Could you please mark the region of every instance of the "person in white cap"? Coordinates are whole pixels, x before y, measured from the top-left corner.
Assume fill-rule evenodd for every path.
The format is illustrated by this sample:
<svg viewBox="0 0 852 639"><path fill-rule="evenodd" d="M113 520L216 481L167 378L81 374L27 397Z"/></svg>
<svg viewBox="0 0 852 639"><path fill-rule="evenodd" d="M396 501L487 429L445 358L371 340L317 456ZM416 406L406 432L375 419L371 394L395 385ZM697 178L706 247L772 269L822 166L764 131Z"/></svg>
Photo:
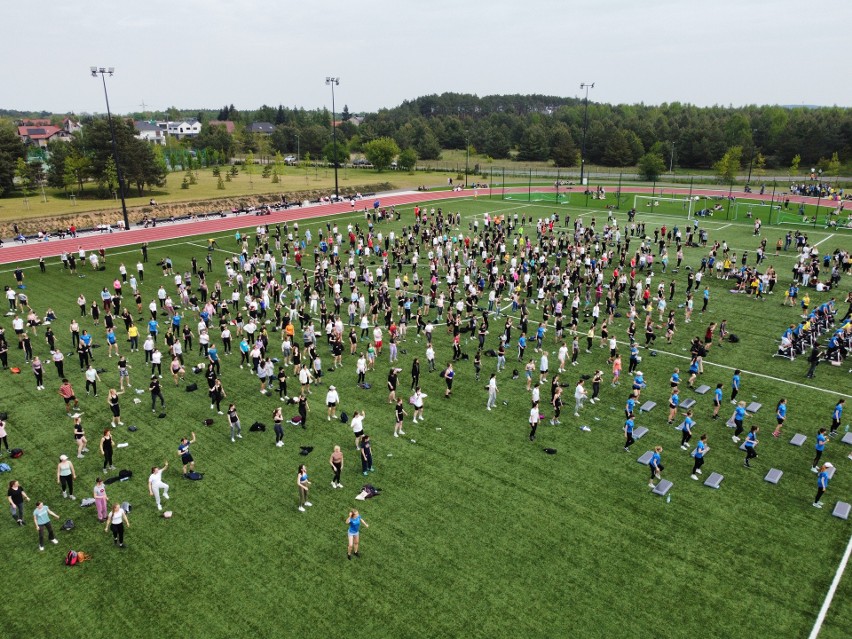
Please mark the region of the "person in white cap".
<svg viewBox="0 0 852 639"><path fill-rule="evenodd" d="M821 500L822 495L827 491L830 479L828 470L834 467L832 463L826 462L821 468L817 480L817 491L813 506L817 508L822 508L823 504Z"/></svg>
<svg viewBox="0 0 852 639"><path fill-rule="evenodd" d="M331 421L332 418L336 418L336 409L339 402L339 396L335 386L331 385L328 390L326 398L327 408L327 420Z"/></svg>

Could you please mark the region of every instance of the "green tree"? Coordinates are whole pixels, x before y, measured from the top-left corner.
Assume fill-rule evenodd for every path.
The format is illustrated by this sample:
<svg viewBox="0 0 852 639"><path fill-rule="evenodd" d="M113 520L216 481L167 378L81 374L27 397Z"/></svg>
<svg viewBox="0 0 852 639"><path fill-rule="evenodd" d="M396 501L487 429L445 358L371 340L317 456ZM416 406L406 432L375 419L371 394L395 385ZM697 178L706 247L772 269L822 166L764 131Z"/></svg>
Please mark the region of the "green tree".
<svg viewBox="0 0 852 639"><path fill-rule="evenodd" d="M255 167L254 163L255 161L254 154L250 151L245 158L245 172L249 177L250 185L253 185L253 176Z"/></svg>
<svg viewBox="0 0 852 639"><path fill-rule="evenodd" d="M15 178L17 181L18 186L23 193L25 198L30 196L32 183L29 165L23 157L17 157L15 165Z"/></svg>
<svg viewBox="0 0 852 639"><path fill-rule="evenodd" d="M9 193L14 187L14 182L17 159L25 157L25 149L14 128L10 125L0 123L0 196Z"/></svg>
<svg viewBox="0 0 852 639"><path fill-rule="evenodd" d="M411 171L415 168L417 160L417 152L412 148L407 148L399 153L398 164L400 170Z"/></svg>
<svg viewBox="0 0 852 639"><path fill-rule="evenodd" d="M608 166L623 167L634 164L633 151L627 138L627 136L623 130L612 130L610 134L605 146L602 159L603 164Z"/></svg>
<svg viewBox="0 0 852 639"><path fill-rule="evenodd" d="M432 130L427 128L422 134L420 138L415 145L415 149L419 158L426 160L439 160L441 157L441 146L437 137ZM361 150L367 145L363 144Z"/></svg>
<svg viewBox="0 0 852 639"><path fill-rule="evenodd" d="M382 171L388 168L393 160L400 152L398 145L392 138L386 137L382 137L367 143L363 146L365 157L378 171Z"/></svg>
<svg viewBox="0 0 852 639"><path fill-rule="evenodd" d="M791 161L791 165L788 173L792 176L796 176L798 174L799 168L801 161L801 156L798 154L796 154Z"/></svg>
<svg viewBox="0 0 852 639"><path fill-rule="evenodd" d="M548 136L544 126L540 124L533 124L524 131L519 147L517 159L523 161L543 161L548 159L550 155Z"/></svg>
<svg viewBox="0 0 852 639"><path fill-rule="evenodd" d="M638 163L639 173L642 180L649 181L656 181L666 168L665 162L661 154L650 152L642 156Z"/></svg>
<svg viewBox="0 0 852 639"><path fill-rule="evenodd" d="M741 170L741 165L743 150L741 146L733 146L728 149L722 157L713 166L715 172L717 177L721 182L728 183L732 183Z"/></svg>
<svg viewBox="0 0 852 639"><path fill-rule="evenodd" d="M759 151L754 158L753 169L753 174L759 178L763 178L766 174L766 157Z"/></svg>
<svg viewBox="0 0 852 639"><path fill-rule="evenodd" d="M118 180L118 173L114 158L108 158L103 171L100 176L101 183L106 187L107 191L111 194L117 192Z"/></svg>
<svg viewBox="0 0 852 639"><path fill-rule="evenodd" d="M555 127L551 137L550 146L550 159L552 159L557 167L569 167L576 166L578 162L578 151L573 138L568 127L563 124L560 124Z"/></svg>
<svg viewBox="0 0 852 639"><path fill-rule="evenodd" d="M350 156L348 146L345 141L338 140L336 146L333 141L329 142L323 149L323 156L327 162L333 165L337 163L338 166L343 166L348 162Z"/></svg>
<svg viewBox="0 0 852 639"><path fill-rule="evenodd" d="M839 176L840 168L841 164L840 162L838 153L834 152L831 157L831 158L827 164L826 172L827 176L834 176L836 180Z"/></svg>

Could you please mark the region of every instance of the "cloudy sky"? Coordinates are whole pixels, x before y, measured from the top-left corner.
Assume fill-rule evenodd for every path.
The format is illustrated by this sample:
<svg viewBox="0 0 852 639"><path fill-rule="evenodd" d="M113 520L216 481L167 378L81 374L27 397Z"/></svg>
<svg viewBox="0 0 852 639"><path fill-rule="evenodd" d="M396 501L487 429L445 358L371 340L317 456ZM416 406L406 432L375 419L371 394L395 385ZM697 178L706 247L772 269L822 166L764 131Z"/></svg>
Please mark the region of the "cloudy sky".
<svg viewBox="0 0 852 639"><path fill-rule="evenodd" d="M79 0L73 3L14 4L0 23L0 108L65 112L103 112L102 86L88 74L91 65L116 67L116 75L108 81L112 109L121 113L148 109L216 107L232 103L239 109L270 105L330 107L330 91L324 81L328 74L341 77L336 93L337 109L347 104L352 112L374 110L422 95L449 91L479 94L534 93L580 96L580 82L596 82L590 99L609 103L780 104L852 105L852 72L849 65L850 37L840 32L852 22L852 1L822 0L817 6L798 0L527 0L430 0L422 3L409 0L228 0L150 0L140 4L99 0Z"/></svg>

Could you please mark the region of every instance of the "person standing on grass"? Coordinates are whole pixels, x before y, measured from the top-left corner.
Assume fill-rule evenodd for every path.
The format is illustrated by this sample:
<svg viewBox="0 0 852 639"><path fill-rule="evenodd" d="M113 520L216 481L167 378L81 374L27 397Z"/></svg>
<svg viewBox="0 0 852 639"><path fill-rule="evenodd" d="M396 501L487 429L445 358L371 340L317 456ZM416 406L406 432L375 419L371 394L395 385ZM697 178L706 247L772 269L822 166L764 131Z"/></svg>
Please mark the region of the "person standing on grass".
<svg viewBox="0 0 852 639"><path fill-rule="evenodd" d="M183 465L183 475L187 476L187 466L190 472L194 472L195 468L195 464L194 459L190 451L190 445L196 443L196 436L193 431L191 434L191 439L183 437L180 441L177 453Z"/></svg>
<svg viewBox="0 0 852 639"><path fill-rule="evenodd" d="M344 462L344 458L340 446L335 445L332 453L330 457L329 462L333 470L333 478L331 484L334 489L344 488L340 482Z"/></svg>
<svg viewBox="0 0 852 639"><path fill-rule="evenodd" d="M327 409L327 421L331 421L332 418L336 418L336 408L340 400L339 395L334 385L330 385L328 390L326 399Z"/></svg>
<svg viewBox="0 0 852 639"><path fill-rule="evenodd" d="M74 420L74 435L77 447L77 457L81 459L85 456L82 454L88 452L87 441L82 423L81 417L77 416Z"/></svg>
<svg viewBox="0 0 852 639"><path fill-rule="evenodd" d="M723 385L722 383L718 383L715 390L714 389L713 404L714 408L712 416L714 420L718 419L718 415L720 410L723 398L723 390L722 392Z"/></svg>
<svg viewBox="0 0 852 639"><path fill-rule="evenodd" d="M612 364L612 373L613 379L611 385L614 387L618 386L620 382L620 377L622 369L622 363L620 354L616 353L613 359Z"/></svg>
<svg viewBox="0 0 852 639"><path fill-rule="evenodd" d="M554 412L553 418L549 421L551 425L558 425L562 423L559 419L561 413L561 409L563 405L562 394L562 386L556 386L552 396L551 402Z"/></svg>
<svg viewBox="0 0 852 639"><path fill-rule="evenodd" d="M23 519L24 515L24 501L30 502L29 498L17 480L12 480L9 484L7 495L8 500L12 517L20 527L24 525Z"/></svg>
<svg viewBox="0 0 852 639"><path fill-rule="evenodd" d="M399 437L399 435L405 435L405 432L402 430L404 418L408 414L404 409L404 407L402 399L401 398L397 400L395 407L395 422L393 435L395 437Z"/></svg>
<svg viewBox="0 0 852 639"><path fill-rule="evenodd" d="M120 389L123 393L125 381L128 384L128 388L132 388L129 374L129 370L131 367L127 362L126 358L122 354L119 358L117 365L119 373Z"/></svg>
<svg viewBox="0 0 852 639"><path fill-rule="evenodd" d="M708 453L710 449L707 445L707 434L702 434L696 447L692 454L694 461L691 477L694 481L699 479L698 475L702 474L701 466L704 464L704 456Z"/></svg>
<svg viewBox="0 0 852 639"><path fill-rule="evenodd" d="M625 443L624 450L629 453L630 451L630 447L635 441L633 437L634 428L635 428L634 414L631 411L627 416L623 430L625 434Z"/></svg>
<svg viewBox="0 0 852 639"><path fill-rule="evenodd" d="M103 471L113 470L116 468L113 464L113 442L110 429L105 429L101 441L100 439L99 449L101 454L104 458L103 467Z"/></svg>
<svg viewBox="0 0 852 639"><path fill-rule="evenodd" d="M369 472L374 472L372 450L370 438L368 434L364 433L361 438L360 446L360 450L362 465L362 475L367 476Z"/></svg>
<svg viewBox="0 0 852 639"><path fill-rule="evenodd" d="M781 429L784 425L786 419L787 407L787 401L785 398L781 398L778 403L776 409L776 418L777 424L773 433L772 434L775 438L779 437L781 433Z"/></svg>
<svg viewBox="0 0 852 639"><path fill-rule="evenodd" d="M353 553L356 557L360 557L359 550L360 527L363 523L364 527L369 527L366 521L362 519L358 510L353 508L344 522L348 525L348 540L347 559L351 560Z"/></svg>
<svg viewBox="0 0 852 639"><path fill-rule="evenodd" d="M8 454L10 450L7 437L8 437L6 429L7 427L7 423L4 419L0 419L0 450L1 452L4 446Z"/></svg>
<svg viewBox="0 0 852 639"><path fill-rule="evenodd" d="M168 469L168 461L164 461L163 467L152 467L148 482L149 495L154 497L158 510L162 510L160 494L160 489L164 490L162 496L167 500L170 498L168 492L170 486L162 481L162 474Z"/></svg>
<svg viewBox="0 0 852 639"><path fill-rule="evenodd" d="M231 442L234 443L236 438L242 439L241 430L241 423L234 403L229 404L228 411L227 411L230 428L230 432Z"/></svg>
<svg viewBox="0 0 852 639"><path fill-rule="evenodd" d="M740 439L740 435L744 429L743 424L744 420L747 415L745 408L745 401L739 401L732 417L735 425L735 433L732 437L732 441L735 443L739 443Z"/></svg>
<svg viewBox="0 0 852 639"><path fill-rule="evenodd" d="M672 425L678 409L679 405L679 390L676 386L671 389L671 394L669 402L669 412L668 419L667 423Z"/></svg>
<svg viewBox="0 0 852 639"><path fill-rule="evenodd" d="M681 449L684 450L689 450L689 442L692 436L692 429L695 424L695 422L692 417L692 410L687 410L684 421L680 428L682 432Z"/></svg>
<svg viewBox="0 0 852 639"><path fill-rule="evenodd" d="M414 408L413 417L413 423L418 423L418 416L420 422L424 421L423 413L424 407L424 399L428 397L428 395L422 392L420 387L418 385L411 399L411 402Z"/></svg>
<svg viewBox="0 0 852 639"><path fill-rule="evenodd" d="M104 530L106 532L112 531L114 544L120 547L124 548L124 535L125 529L130 527L129 521L126 513L119 503L115 503L111 512L107 519L107 525Z"/></svg>
<svg viewBox="0 0 852 639"><path fill-rule="evenodd" d="M118 394L115 389L109 389L108 394L107 405L109 406L112 416L110 428L113 428L124 424L120 419L121 415Z"/></svg>
<svg viewBox="0 0 852 639"><path fill-rule="evenodd" d="M845 403L845 399L839 399L832 413L832 421L829 434L830 437L835 437L840 426Z"/></svg>
<svg viewBox="0 0 852 639"><path fill-rule="evenodd" d="M76 472L72 463L64 453L59 459L60 460L57 466L57 483L61 486L63 498L76 499L73 493L73 482L76 478Z"/></svg>
<svg viewBox="0 0 852 639"><path fill-rule="evenodd" d="M161 410L165 410L165 403L159 379L156 375L152 375L149 387L149 391L151 398L151 405L152 407L151 412L156 412L155 408L156 400L159 398L161 406Z"/></svg>
<svg viewBox="0 0 852 639"><path fill-rule="evenodd" d="M579 379L575 388L574 396L575 398L575 411L574 416L579 418L579 411L582 409L584 400L587 398L587 393L585 388L583 379Z"/></svg>
<svg viewBox="0 0 852 639"><path fill-rule="evenodd" d="M93 489L93 497L95 501L98 522L102 523L106 521L108 509L107 497L105 485L101 477L96 477L96 483Z"/></svg>
<svg viewBox="0 0 852 639"><path fill-rule="evenodd" d="M308 399L304 394L301 394L298 399L298 412L301 419L300 426L301 424L302 429L306 429L306 423L308 414L310 410Z"/></svg>
<svg viewBox="0 0 852 639"><path fill-rule="evenodd" d="M300 465L298 469L297 478L297 485L299 493L299 503L298 510L301 512L305 512L305 507L311 507L312 503L308 499L308 495L311 483L308 478L307 470L305 465Z"/></svg>
<svg viewBox="0 0 852 639"><path fill-rule="evenodd" d="M38 532L39 542L39 550L44 551L44 531L46 530L48 534L48 540L55 545L59 543L55 536L50 519L51 516L59 520L59 516L46 506L42 501L38 501L33 512L33 517L35 526Z"/></svg>
<svg viewBox="0 0 852 639"><path fill-rule="evenodd" d="M811 470L815 473L819 472L819 461L828 442L825 428L820 428L816 436L815 455Z"/></svg>
<svg viewBox="0 0 852 639"><path fill-rule="evenodd" d="M750 464L750 460L758 456L755 449L758 443L757 436L759 429L758 425L753 425L750 430L745 442L746 456L744 463L745 468L751 468Z"/></svg>
<svg viewBox="0 0 852 639"><path fill-rule="evenodd" d="M283 420L284 422L283 412L280 406L273 411L272 418L274 423L275 441L275 446L280 448L284 445L283 441L284 437Z"/></svg>
<svg viewBox="0 0 852 639"><path fill-rule="evenodd" d="M822 508L823 506L821 499L823 495L828 489L830 478L828 472L829 469L834 468L833 464L829 462L826 462L819 471L817 481L817 491L813 506L817 508Z"/></svg>
<svg viewBox="0 0 852 639"><path fill-rule="evenodd" d="M808 372L807 370L806 378L810 379L814 378L815 371L820 361L821 357L821 350L819 344L814 344L814 345L808 357L809 367Z"/></svg>
<svg viewBox="0 0 852 639"><path fill-rule="evenodd" d="M455 374L452 363L448 362L445 369L441 374L446 384L446 388L444 397L449 398L452 393L452 387L453 381Z"/></svg>
<svg viewBox="0 0 852 639"><path fill-rule="evenodd" d="M487 387L488 396L486 408L490 411L494 407L496 407L496 399L499 388L498 390L496 379L496 373L492 373L489 380Z"/></svg>
<svg viewBox="0 0 852 639"><path fill-rule="evenodd" d="M538 406L538 402L533 402L532 405L529 416L529 422L530 428L529 441L534 442L536 438L536 432L538 425L540 421L540 415Z"/></svg>
<svg viewBox="0 0 852 639"><path fill-rule="evenodd" d="M663 447L658 445L654 449L651 460L649 461L650 475L651 473L649 484L648 484L650 488L655 488L654 479L661 479L661 473L664 467L661 463L661 454L663 451Z"/></svg>
<svg viewBox="0 0 852 639"><path fill-rule="evenodd" d="M76 410L79 406L79 402L70 383L67 378L63 378L62 383L59 389L58 394L62 397L65 402L66 414L70 415L71 405Z"/></svg>
<svg viewBox="0 0 852 639"><path fill-rule="evenodd" d="M44 368L42 363L39 357L35 356L32 360L31 365L33 373L35 378L37 390L44 390L43 382L44 384Z"/></svg>
<svg viewBox="0 0 852 639"><path fill-rule="evenodd" d="M740 369L735 369L732 377L731 384L731 404L737 404L736 398L740 390L740 376L741 372Z"/></svg>

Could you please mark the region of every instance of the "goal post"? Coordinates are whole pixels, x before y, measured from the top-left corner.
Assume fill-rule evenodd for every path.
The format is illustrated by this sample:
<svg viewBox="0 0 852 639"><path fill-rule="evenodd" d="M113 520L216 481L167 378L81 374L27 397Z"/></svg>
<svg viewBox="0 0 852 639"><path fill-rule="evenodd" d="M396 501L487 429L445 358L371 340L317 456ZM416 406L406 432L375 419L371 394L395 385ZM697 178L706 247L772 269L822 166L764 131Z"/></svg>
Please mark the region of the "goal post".
<svg viewBox="0 0 852 639"><path fill-rule="evenodd" d="M693 215L695 199L687 196L683 197L661 197L645 195L635 195L634 198L633 208L639 213L643 212L676 215L685 215L688 220L693 219Z"/></svg>
<svg viewBox="0 0 852 639"><path fill-rule="evenodd" d="M765 223L769 223L771 214L773 207L770 203L746 198L736 198L734 210L734 220L741 221L754 220L759 218ZM776 210L780 210L780 204L776 203L774 207Z"/></svg>

